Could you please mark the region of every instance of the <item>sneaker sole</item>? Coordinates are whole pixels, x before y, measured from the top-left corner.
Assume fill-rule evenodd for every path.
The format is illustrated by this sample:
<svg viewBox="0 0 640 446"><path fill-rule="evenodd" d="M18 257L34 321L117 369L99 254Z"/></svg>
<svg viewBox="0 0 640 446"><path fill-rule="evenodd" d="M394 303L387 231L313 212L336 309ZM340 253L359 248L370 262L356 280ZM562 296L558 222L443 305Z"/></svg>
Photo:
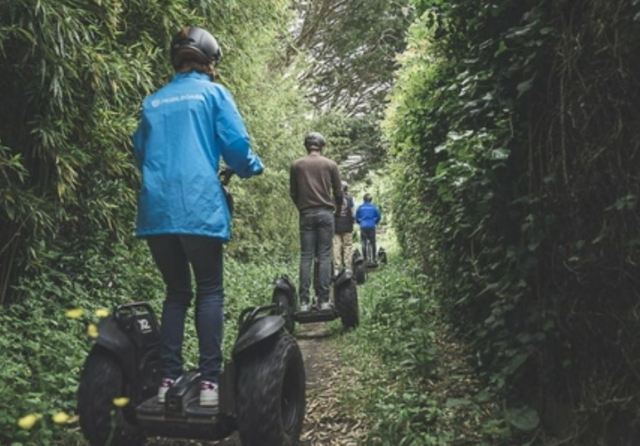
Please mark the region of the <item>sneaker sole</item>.
<svg viewBox="0 0 640 446"><path fill-rule="evenodd" d="M157 399L158 403L163 404L165 403L166 399L166 391L165 393L161 395L157 395Z"/></svg>
<svg viewBox="0 0 640 446"><path fill-rule="evenodd" d="M200 401L200 406L210 407L214 406L218 406L218 400L213 401L213 400L209 401Z"/></svg>

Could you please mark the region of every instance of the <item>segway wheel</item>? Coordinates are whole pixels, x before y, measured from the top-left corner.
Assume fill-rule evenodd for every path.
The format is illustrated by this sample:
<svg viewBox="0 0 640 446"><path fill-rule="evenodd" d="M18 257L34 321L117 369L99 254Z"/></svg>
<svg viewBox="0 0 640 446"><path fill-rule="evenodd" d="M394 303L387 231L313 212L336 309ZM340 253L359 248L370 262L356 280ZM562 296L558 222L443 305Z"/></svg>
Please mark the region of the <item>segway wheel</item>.
<svg viewBox="0 0 640 446"><path fill-rule="evenodd" d="M293 446L298 444L304 421L306 399L305 394L305 373L302 355L298 345L294 338L287 334L282 333L258 344L243 354L238 362L238 378L237 423L242 444L246 446Z"/></svg>
<svg viewBox="0 0 640 446"><path fill-rule="evenodd" d="M114 406L114 399L129 396L126 390L128 386L120 363L110 352L99 346L94 346L86 359L80 379L78 394L78 408L81 430L91 446L121 445L126 446L139 446L144 443L144 439L130 421L133 416L134 407L126 406L122 408Z"/></svg>
<svg viewBox="0 0 640 446"><path fill-rule="evenodd" d="M357 262L354 266L354 276L358 285L360 285L365 283L366 279L366 268L364 264L364 262L360 261L361 262Z"/></svg>
<svg viewBox="0 0 640 446"><path fill-rule="evenodd" d="M295 330L295 321L294 317L296 310L296 303L294 299L291 299L287 293L281 290L275 290L272 299L273 303L278 304L279 308L279 313L285 320L285 329L291 334L293 334Z"/></svg>
<svg viewBox="0 0 640 446"><path fill-rule="evenodd" d="M344 329L347 330L355 328L359 325L359 310L356 284L351 280L348 286L339 287L336 291L336 306Z"/></svg>

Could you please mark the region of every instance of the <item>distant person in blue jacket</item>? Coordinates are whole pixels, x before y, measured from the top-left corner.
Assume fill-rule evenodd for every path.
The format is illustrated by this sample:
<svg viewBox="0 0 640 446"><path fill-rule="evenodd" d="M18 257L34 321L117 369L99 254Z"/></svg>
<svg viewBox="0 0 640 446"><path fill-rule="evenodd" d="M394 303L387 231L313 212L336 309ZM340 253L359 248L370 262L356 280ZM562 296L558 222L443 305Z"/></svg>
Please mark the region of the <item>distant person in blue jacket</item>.
<svg viewBox="0 0 640 446"><path fill-rule="evenodd" d="M378 208L371 203L373 197L368 193L364 195L364 203L358 207L355 216L355 221L360 227L360 232L363 254L365 262L372 261L375 263L377 261L376 240L376 225L381 221L381 214ZM368 259L368 253L366 249L366 241L370 242L372 249L372 259Z"/></svg>
<svg viewBox="0 0 640 446"><path fill-rule="evenodd" d="M223 276L223 244L231 239L230 214L218 176L220 158L243 179L263 172L263 164L251 148L248 134L230 91L214 82L216 74L214 68L223 55L215 38L202 28L187 27L172 40L171 61L176 73L171 81L143 101L141 121L133 137L136 162L142 174L142 184L139 192L136 236L145 238L166 286L166 298L163 304L161 340L162 381L158 393L158 402L164 402L166 392L183 373L182 347L186 312L193 297L191 269L195 279L196 326L199 343L199 366L201 377L200 405L213 406L218 405L218 376L222 369L223 311L224 299Z"/></svg>

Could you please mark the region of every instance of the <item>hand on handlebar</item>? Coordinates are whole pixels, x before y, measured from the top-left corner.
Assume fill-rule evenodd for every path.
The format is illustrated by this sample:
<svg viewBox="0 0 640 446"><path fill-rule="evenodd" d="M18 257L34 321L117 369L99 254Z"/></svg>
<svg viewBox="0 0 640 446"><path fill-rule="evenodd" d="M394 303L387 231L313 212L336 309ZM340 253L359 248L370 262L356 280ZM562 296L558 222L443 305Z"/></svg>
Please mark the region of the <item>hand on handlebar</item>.
<svg viewBox="0 0 640 446"><path fill-rule="evenodd" d="M235 173L235 171L228 167L224 167L226 168L221 169L218 174L222 184L226 186L229 182L231 178Z"/></svg>

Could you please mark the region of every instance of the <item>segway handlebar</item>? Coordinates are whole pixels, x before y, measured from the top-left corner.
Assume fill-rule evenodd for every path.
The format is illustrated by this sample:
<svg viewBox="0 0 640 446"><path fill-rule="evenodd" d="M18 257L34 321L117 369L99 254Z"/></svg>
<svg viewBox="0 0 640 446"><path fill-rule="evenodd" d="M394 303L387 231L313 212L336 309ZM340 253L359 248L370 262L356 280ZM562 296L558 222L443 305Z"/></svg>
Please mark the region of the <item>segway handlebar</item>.
<svg viewBox="0 0 640 446"><path fill-rule="evenodd" d="M243 333L247 329L260 313L268 312L269 311L278 309L278 304L272 304L268 305L254 307L250 307L243 310L240 314L238 320L239 333Z"/></svg>
<svg viewBox="0 0 640 446"><path fill-rule="evenodd" d="M123 313L127 313L137 315L143 313L147 313L153 315L155 315L153 310L151 306L148 302L135 302L133 303L123 304L116 306L114 311L114 315L116 319L121 319Z"/></svg>
<svg viewBox="0 0 640 446"><path fill-rule="evenodd" d="M235 173L235 171L228 167L225 167L219 171L219 175L220 181L223 186L227 186L229 183L231 178Z"/></svg>

